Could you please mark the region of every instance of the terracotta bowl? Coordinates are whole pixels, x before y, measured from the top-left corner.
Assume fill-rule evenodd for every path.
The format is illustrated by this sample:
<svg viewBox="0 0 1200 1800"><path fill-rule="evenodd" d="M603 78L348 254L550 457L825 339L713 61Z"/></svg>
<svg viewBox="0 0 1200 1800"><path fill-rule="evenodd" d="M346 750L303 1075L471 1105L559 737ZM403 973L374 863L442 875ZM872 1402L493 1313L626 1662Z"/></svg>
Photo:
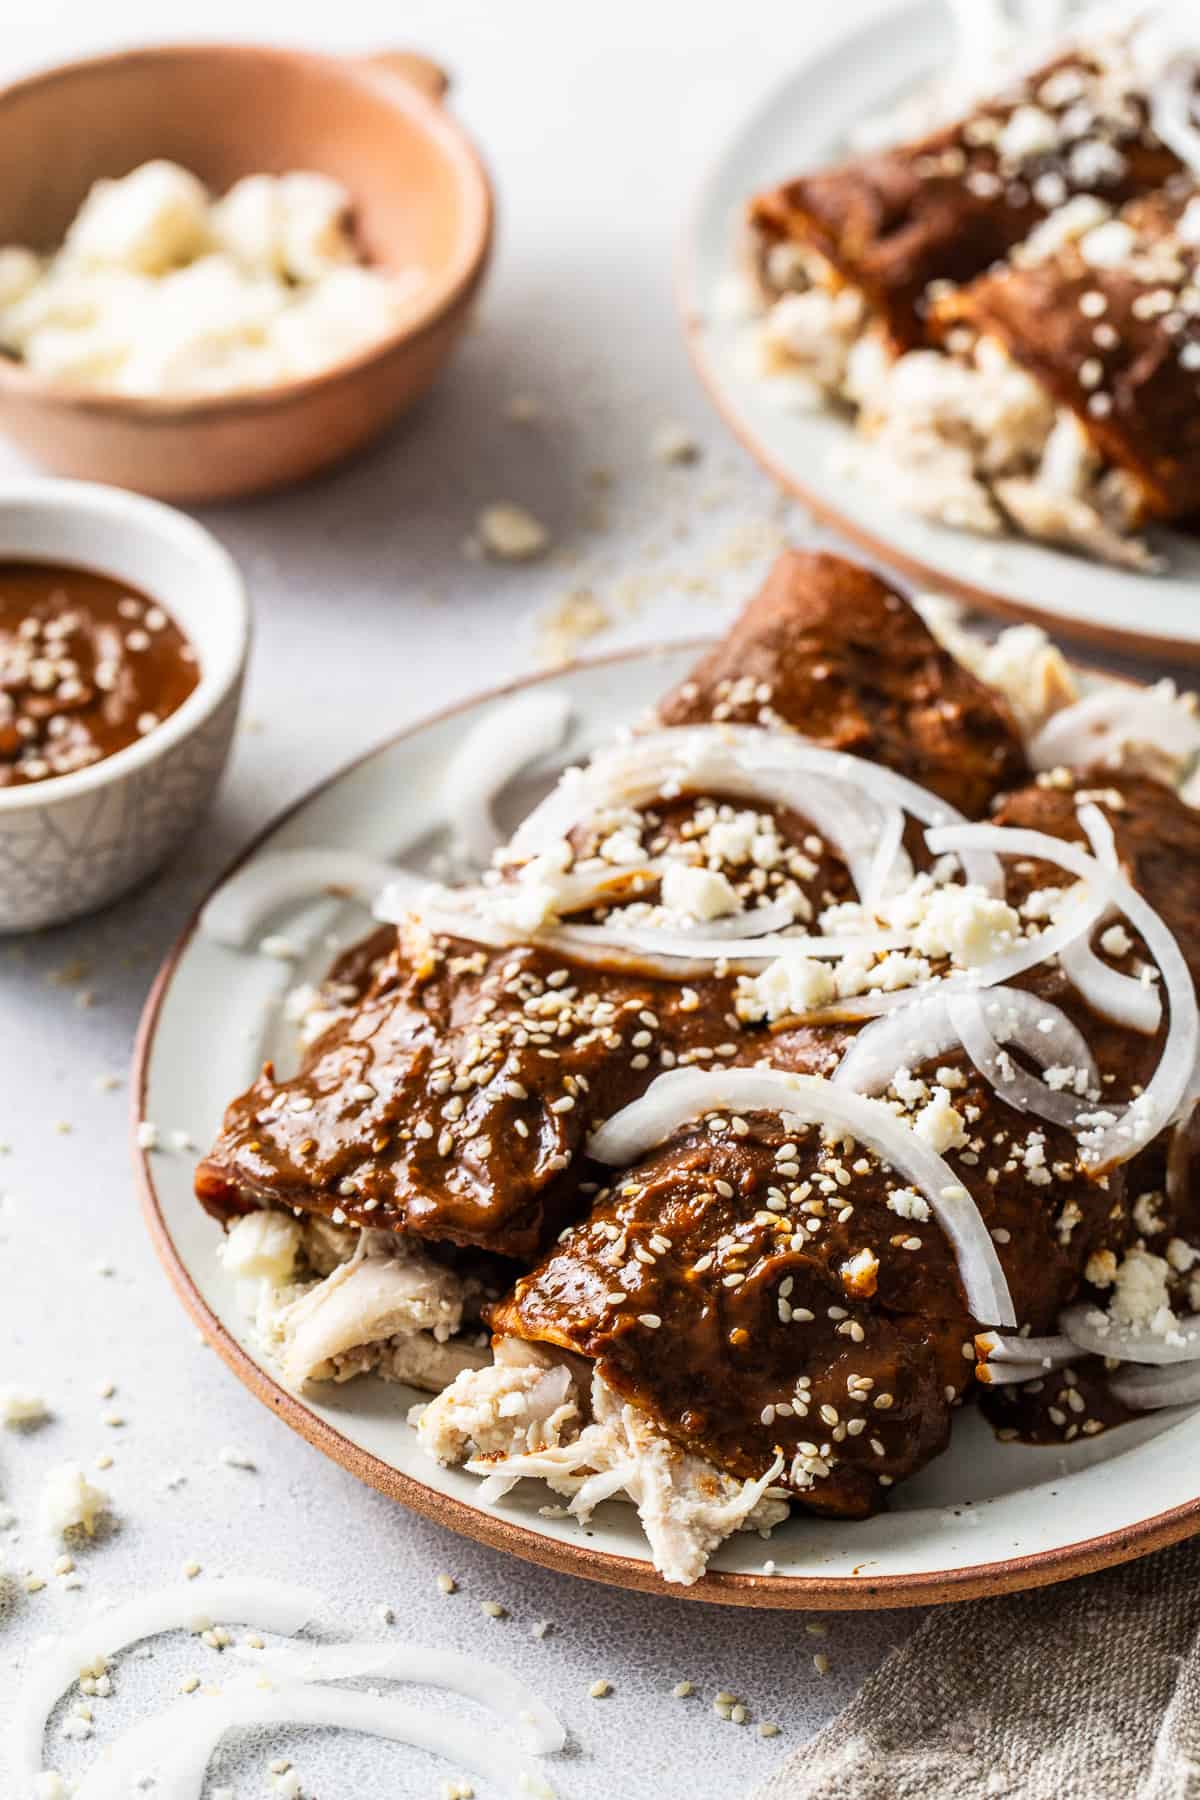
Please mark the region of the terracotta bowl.
<svg viewBox="0 0 1200 1800"><path fill-rule="evenodd" d="M178 161L218 193L249 172L323 171L340 180L353 196L355 233L367 261L386 268L423 267L429 275L396 331L371 348L316 375L257 392L182 400L106 395L58 384L0 356L0 430L51 469L192 503L241 496L305 477L363 447L430 386L462 333L487 264L494 220L490 184L476 152L442 104L447 77L425 58L401 52L353 59L251 45L157 46L63 65L0 89L0 242L54 249L95 179L120 176L153 157Z"/></svg>

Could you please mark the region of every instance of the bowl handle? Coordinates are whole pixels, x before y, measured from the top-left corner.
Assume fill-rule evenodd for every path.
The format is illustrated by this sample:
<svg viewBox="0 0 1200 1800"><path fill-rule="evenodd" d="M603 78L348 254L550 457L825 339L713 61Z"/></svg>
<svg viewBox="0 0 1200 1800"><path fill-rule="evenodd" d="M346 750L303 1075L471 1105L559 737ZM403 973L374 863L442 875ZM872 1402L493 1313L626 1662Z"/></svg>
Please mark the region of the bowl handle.
<svg viewBox="0 0 1200 1800"><path fill-rule="evenodd" d="M367 67L383 75L394 77L417 89L431 100L439 101L443 99L450 85L450 76L444 68L421 53L410 51L384 51L369 54L358 59Z"/></svg>

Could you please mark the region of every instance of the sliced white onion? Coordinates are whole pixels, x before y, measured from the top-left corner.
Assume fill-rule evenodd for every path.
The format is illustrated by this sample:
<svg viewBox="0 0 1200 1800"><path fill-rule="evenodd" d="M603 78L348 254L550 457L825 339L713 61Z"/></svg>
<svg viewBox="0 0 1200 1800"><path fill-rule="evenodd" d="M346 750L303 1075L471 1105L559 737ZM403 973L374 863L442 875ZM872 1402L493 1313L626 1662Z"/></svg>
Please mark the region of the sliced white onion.
<svg viewBox="0 0 1200 1800"><path fill-rule="evenodd" d="M1037 1365L1042 1371L1065 1366L1078 1358L1079 1348L1071 1339L1061 1334L1049 1336L1027 1336L989 1332L976 1335L975 1349L981 1360L994 1364Z"/></svg>
<svg viewBox="0 0 1200 1800"><path fill-rule="evenodd" d="M1162 1366L1200 1360L1200 1314L1176 1318L1168 1335L1113 1318L1090 1303L1084 1302L1068 1308L1061 1316L1059 1323L1064 1333L1081 1348L1097 1355L1129 1362Z"/></svg>
<svg viewBox="0 0 1200 1800"><path fill-rule="evenodd" d="M992 991L986 1004L979 995L961 993L949 996L947 1002L950 1019L969 1058L1003 1101L1020 1112L1030 1113L1073 1131L1078 1126L1081 1113L1094 1113L1097 1103L1066 1091L1056 1091L1011 1060L1002 1049L988 1023L1000 1010ZM1089 1090L1094 1091L1099 1078L1091 1052L1080 1037L1078 1051L1084 1059L1068 1065L1087 1071ZM1007 1041L1015 1042L1015 1032L1004 1031Z"/></svg>
<svg viewBox="0 0 1200 1800"><path fill-rule="evenodd" d="M1190 1185L1192 1154L1191 1114L1190 1108L1172 1127L1167 1149L1165 1180L1167 1199L1176 1205L1180 1205L1190 1198Z"/></svg>
<svg viewBox="0 0 1200 1800"><path fill-rule="evenodd" d="M247 1683L217 1696L196 1695L171 1706L122 1735L97 1758L75 1791L76 1800L126 1800L140 1788L147 1772L156 1776L153 1792L157 1800L200 1800L207 1766L221 1738L233 1729L290 1724L337 1728L379 1736L437 1754L487 1780L500 1781L514 1800L555 1800L555 1791L524 1755L498 1735L481 1731L456 1716L403 1704L392 1698L317 1686L287 1685L265 1692Z"/></svg>
<svg viewBox="0 0 1200 1800"><path fill-rule="evenodd" d="M780 935L727 937L664 931L653 928L623 928L616 922L610 925L566 925L537 934L532 941L568 951L613 948L656 958L665 964L691 960L697 967L723 963L731 973L759 968L785 954L838 959L852 954L881 952L902 947L909 941L905 934L884 932L840 936Z"/></svg>
<svg viewBox="0 0 1200 1800"><path fill-rule="evenodd" d="M582 862L569 871L549 873L539 879L537 885L549 888L554 893L556 913L561 916L642 896L660 882L665 866L664 859L647 858L635 864L616 866L597 858ZM499 883L481 891L485 901L488 896L499 898L508 893L519 893L522 884L519 878L516 884Z"/></svg>
<svg viewBox="0 0 1200 1800"><path fill-rule="evenodd" d="M983 1387L1010 1386L1043 1379L1048 1370L1039 1363L996 1363L986 1362L976 1366L976 1379Z"/></svg>
<svg viewBox="0 0 1200 1800"><path fill-rule="evenodd" d="M1185 764L1200 752L1200 720L1180 699L1172 682L1165 681L1150 689L1120 686L1101 688L1054 714L1028 744L1028 758L1035 771L1064 766L1081 767L1104 760L1130 743L1152 746Z"/></svg>
<svg viewBox="0 0 1200 1800"><path fill-rule="evenodd" d="M960 1046L958 1036L950 1020L945 994L926 994L898 1010L892 1010L865 1027L850 1045L831 1079L836 1086L867 1095L877 1095L885 1092L900 1069L914 1069Z"/></svg>
<svg viewBox="0 0 1200 1800"><path fill-rule="evenodd" d="M906 816L898 806L887 810L882 823L876 848L867 876L862 899L865 906L874 907L899 885L905 885L912 879L912 865L902 850Z"/></svg>
<svg viewBox="0 0 1200 1800"><path fill-rule="evenodd" d="M628 1166L689 1122L713 1112L765 1110L852 1136L913 1182L924 1195L953 1247L970 1312L982 1324L1015 1325L1016 1318L1008 1285L993 1242L972 1196L942 1157L877 1100L849 1092L820 1077L796 1075L767 1068L714 1071L679 1069L659 1076L643 1097L611 1118L592 1135L588 1154L609 1166Z"/></svg>
<svg viewBox="0 0 1200 1800"><path fill-rule="evenodd" d="M882 765L838 751L831 751L791 735L752 727L738 727L738 745L749 768L772 769L828 780L863 790L882 810L899 809L928 826L960 822L963 816L951 804L914 781ZM1003 892L1002 870L994 858L985 852L978 856L971 852L973 874L968 870L968 880L994 894Z"/></svg>
<svg viewBox="0 0 1200 1800"><path fill-rule="evenodd" d="M1096 955L1087 939L1079 938L1058 952L1061 966L1086 1003L1101 1017L1143 1035L1154 1036L1162 1023L1162 1003L1156 987L1113 968Z"/></svg>
<svg viewBox="0 0 1200 1800"><path fill-rule="evenodd" d="M1188 1405L1200 1402L1200 1360L1165 1368L1123 1368L1110 1375L1109 1386L1114 1397L1132 1411L1153 1410L1179 1405Z"/></svg>
<svg viewBox="0 0 1200 1800"><path fill-rule="evenodd" d="M698 921L694 927L688 925L680 935L685 939L693 929L698 937L707 937L712 939L743 938L756 940L769 934L787 931L795 925L795 910L787 900L777 900L751 907L737 913L705 921ZM612 923L619 926L619 919L613 919Z"/></svg>
<svg viewBox="0 0 1200 1800"><path fill-rule="evenodd" d="M554 897L554 913L558 919L567 919L573 914L643 898L647 890L657 885L671 863L666 857L618 867L598 861L583 862L568 872L538 878L537 886L549 888ZM685 919L670 927L653 924L635 927L645 936L652 932L667 936L693 931L696 937L756 937L793 926L796 912L786 900L775 900L692 925ZM522 880L500 884L475 891L483 907L521 895ZM614 929L623 929L619 911L608 923Z"/></svg>
<svg viewBox="0 0 1200 1800"><path fill-rule="evenodd" d="M1091 1088L1100 1080L1092 1054L1080 1031L1059 1007L1017 988L999 987L976 995L946 984L946 992L929 994L867 1026L848 1049L832 1079L836 1086L866 1094L882 1094L900 1068L914 1069L961 1045L1002 1097L1018 1108L1071 1124L1076 1097L1058 1094L1014 1066L1012 1080L1002 1079L991 1025L1001 1033L1000 1042L1016 1045L1040 1065L1083 1068ZM970 1011L970 1030L964 1030L964 1016ZM982 1019L974 1009L987 1008Z"/></svg>
<svg viewBox="0 0 1200 1800"><path fill-rule="evenodd" d="M1060 951L1061 966L1086 1002L1101 1016L1145 1035L1155 1035L1162 1020L1161 1000L1154 986L1113 969L1094 952L1088 938L1080 937ZM1108 871L1120 875L1122 871L1112 826L1106 815L1097 809L1089 836L1094 855Z"/></svg>
<svg viewBox="0 0 1200 1800"><path fill-rule="evenodd" d="M510 846L516 858L531 856L563 837L586 815L602 808L643 805L678 793L709 791L786 806L808 819L846 862L861 896L879 873L876 860L881 832L890 814L906 811L926 825L958 822L962 814L916 783L875 764L804 742L802 738L754 727L716 724L665 729L645 734L596 757L587 767L569 770L554 792L520 826ZM963 864L970 880L995 894L1003 891L1000 865L986 852ZM895 834L895 823L886 824L888 835Z"/></svg>
<svg viewBox="0 0 1200 1800"><path fill-rule="evenodd" d="M353 898L370 907L388 886L414 894L427 884L384 861L343 849L297 848L266 853L241 866L209 899L200 915L200 929L210 940L239 949L256 942L267 922L286 909L324 897Z"/></svg>
<svg viewBox="0 0 1200 1800"><path fill-rule="evenodd" d="M514 1725L533 1753L550 1755L564 1748L565 1732L560 1720L537 1694L508 1669L479 1657L430 1646L373 1642L309 1645L280 1650L252 1651L236 1647L236 1654L260 1674L280 1683L327 1682L361 1678L378 1678L415 1683L454 1692L489 1707Z"/></svg>
<svg viewBox="0 0 1200 1800"><path fill-rule="evenodd" d="M501 920L487 905L488 890L429 890L415 909L407 903L406 892L387 889L374 909L378 918L399 924L414 917L427 931L496 949L543 948L578 964L659 976L673 980L710 977L717 966L730 973L755 971L785 952L830 958L896 947L907 941L901 934L882 933L847 937L788 935L749 936L742 938L664 931L657 928L623 928L617 923L597 925L562 925L531 932ZM742 914L737 921L742 924L754 914Z"/></svg>
<svg viewBox="0 0 1200 1800"><path fill-rule="evenodd" d="M470 730L449 761L442 778L440 796L458 848L476 868L486 868L503 838L494 816L494 803L509 783L539 759L560 748L570 724L572 709L566 695L549 689L517 695L492 707Z"/></svg>
<svg viewBox="0 0 1200 1800"><path fill-rule="evenodd" d="M1104 912L1107 902L1105 895L1096 896L1086 891L1065 906L1055 923L1019 943L1016 947L972 972L971 985L990 985L1009 982L1061 953L1072 944L1088 936Z"/></svg>
<svg viewBox="0 0 1200 1800"><path fill-rule="evenodd" d="M1200 1051L1200 1020L1191 973L1176 940L1157 913L1123 876L1104 868L1098 860L1075 845L1041 832L988 825L965 825L933 830L926 835L933 853L976 847L1051 863L1076 875L1090 890L1121 911L1141 935L1162 976L1170 1008L1169 1028L1161 1059L1147 1087L1113 1124L1095 1133L1095 1141L1084 1147L1083 1159L1094 1176L1130 1159L1150 1142L1173 1120L1189 1088ZM1108 822L1095 806L1086 803L1077 810L1082 827L1101 841Z"/></svg>
<svg viewBox="0 0 1200 1800"><path fill-rule="evenodd" d="M12 1727L13 1760L31 1787L42 1768L42 1751L47 1719L64 1692L99 1658L109 1659L131 1643L173 1629L202 1630L217 1621L246 1623L290 1637L323 1614L322 1596L307 1588L265 1579L238 1578L192 1582L146 1592L108 1611L36 1654L27 1669Z"/></svg>

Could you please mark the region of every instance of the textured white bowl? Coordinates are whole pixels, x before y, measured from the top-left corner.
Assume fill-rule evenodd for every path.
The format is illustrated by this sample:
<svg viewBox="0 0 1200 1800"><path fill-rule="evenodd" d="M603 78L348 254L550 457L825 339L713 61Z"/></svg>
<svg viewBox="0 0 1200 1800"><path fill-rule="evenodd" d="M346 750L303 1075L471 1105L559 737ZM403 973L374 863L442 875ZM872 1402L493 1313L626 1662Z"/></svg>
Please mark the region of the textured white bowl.
<svg viewBox="0 0 1200 1800"><path fill-rule="evenodd" d="M164 606L191 641L198 655L201 680L182 706L144 738L87 769L0 792L0 932L10 933L58 924L104 906L157 869L190 833L203 813L226 761L235 723L250 635L248 598L236 564L215 538L191 520L166 506L106 486L62 480L0 482L0 560L29 560L78 565L128 583Z"/></svg>

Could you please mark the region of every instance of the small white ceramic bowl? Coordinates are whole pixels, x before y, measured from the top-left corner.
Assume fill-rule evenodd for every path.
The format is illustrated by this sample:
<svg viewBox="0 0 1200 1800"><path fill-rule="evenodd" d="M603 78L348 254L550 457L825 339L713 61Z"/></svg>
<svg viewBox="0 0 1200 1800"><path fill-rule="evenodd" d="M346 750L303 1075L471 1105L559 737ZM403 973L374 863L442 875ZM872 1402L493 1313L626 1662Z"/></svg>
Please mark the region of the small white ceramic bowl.
<svg viewBox="0 0 1200 1800"><path fill-rule="evenodd" d="M30 560L81 566L127 582L161 603L193 644L201 667L198 685L181 706L147 736L104 760L74 773L0 791L0 932L11 933L58 924L104 906L157 869L196 826L225 765L234 730L250 636L249 604L241 575L229 554L205 529L167 506L100 484L45 479L0 483L0 560Z"/></svg>

